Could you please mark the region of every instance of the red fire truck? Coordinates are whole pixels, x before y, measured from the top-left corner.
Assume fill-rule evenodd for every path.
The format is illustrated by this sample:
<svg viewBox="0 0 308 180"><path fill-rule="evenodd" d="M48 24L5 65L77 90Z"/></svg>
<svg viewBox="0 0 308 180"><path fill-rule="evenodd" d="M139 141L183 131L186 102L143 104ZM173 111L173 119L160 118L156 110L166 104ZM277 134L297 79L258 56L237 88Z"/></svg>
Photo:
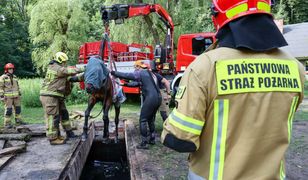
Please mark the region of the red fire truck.
<svg viewBox="0 0 308 180"><path fill-rule="evenodd" d="M143 60L146 64L151 61L155 61L156 67L160 73L172 81L171 86L173 93L175 93L184 71L191 62L215 41L214 33L205 33L185 34L180 36L178 40L177 53L176 61L174 61L173 54L173 33L174 27L172 19L164 8L158 4L134 4L130 5L124 4L117 4L107 7L102 7L101 10L103 21L109 23L109 21L113 20L117 23L123 23L124 19L130 18L136 16L145 16L151 13L156 13L165 25L167 34L166 33L165 45L156 45L154 50L152 46L140 44L125 44L118 42L110 42L112 57L113 58L118 71L125 72L130 72L134 71L133 65L135 60ZM81 46L79 53L79 64L86 64L90 56L94 55L98 55L101 47L101 41L89 42ZM130 88L124 87L124 93L139 93L139 88ZM109 52L106 45L103 50L104 57L102 58L106 61L108 60Z"/></svg>

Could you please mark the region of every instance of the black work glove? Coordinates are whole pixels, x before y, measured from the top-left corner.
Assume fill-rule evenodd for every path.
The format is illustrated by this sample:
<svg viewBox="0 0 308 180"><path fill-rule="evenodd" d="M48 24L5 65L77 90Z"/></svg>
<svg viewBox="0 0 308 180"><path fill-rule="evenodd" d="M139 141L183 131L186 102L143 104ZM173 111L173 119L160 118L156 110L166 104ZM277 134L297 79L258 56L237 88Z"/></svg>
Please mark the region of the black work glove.
<svg viewBox="0 0 308 180"><path fill-rule="evenodd" d="M115 71L111 71L111 73L110 71L111 75L115 75Z"/></svg>

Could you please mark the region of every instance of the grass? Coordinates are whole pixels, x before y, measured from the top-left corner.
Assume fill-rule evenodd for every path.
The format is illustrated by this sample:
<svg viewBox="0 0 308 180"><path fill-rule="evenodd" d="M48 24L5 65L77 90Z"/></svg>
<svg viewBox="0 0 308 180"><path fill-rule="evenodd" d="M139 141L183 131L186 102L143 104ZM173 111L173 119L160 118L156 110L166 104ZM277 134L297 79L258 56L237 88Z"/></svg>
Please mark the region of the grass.
<svg viewBox="0 0 308 180"><path fill-rule="evenodd" d="M19 82L20 87L22 96L21 100L24 107L41 107L41 103L39 99L39 94L40 92L43 79L39 78L34 78L36 79L20 79ZM77 104L81 104L87 102L88 97L87 93L79 88L79 84L75 83L72 90L71 94L67 97L66 101L68 105Z"/></svg>

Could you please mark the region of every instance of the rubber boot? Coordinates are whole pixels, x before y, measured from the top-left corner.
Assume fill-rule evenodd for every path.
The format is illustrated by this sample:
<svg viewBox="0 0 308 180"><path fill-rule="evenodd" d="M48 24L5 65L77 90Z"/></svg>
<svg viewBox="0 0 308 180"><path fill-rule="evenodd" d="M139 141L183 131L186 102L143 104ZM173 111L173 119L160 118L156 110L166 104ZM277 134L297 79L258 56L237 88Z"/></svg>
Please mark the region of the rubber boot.
<svg viewBox="0 0 308 180"><path fill-rule="evenodd" d="M142 136L141 139L141 141L139 145L138 144L136 148L139 149L149 149L147 139L146 137Z"/></svg>
<svg viewBox="0 0 308 180"><path fill-rule="evenodd" d="M150 145L155 145L155 133L151 133L150 135L149 142Z"/></svg>
<svg viewBox="0 0 308 180"><path fill-rule="evenodd" d="M62 145L66 143L66 140L65 139L61 139L58 137L55 139L53 139L49 140L51 145Z"/></svg>
<svg viewBox="0 0 308 180"><path fill-rule="evenodd" d="M78 137L77 134L76 136L72 130L68 130L67 132L66 130L66 137L69 138L74 138Z"/></svg>

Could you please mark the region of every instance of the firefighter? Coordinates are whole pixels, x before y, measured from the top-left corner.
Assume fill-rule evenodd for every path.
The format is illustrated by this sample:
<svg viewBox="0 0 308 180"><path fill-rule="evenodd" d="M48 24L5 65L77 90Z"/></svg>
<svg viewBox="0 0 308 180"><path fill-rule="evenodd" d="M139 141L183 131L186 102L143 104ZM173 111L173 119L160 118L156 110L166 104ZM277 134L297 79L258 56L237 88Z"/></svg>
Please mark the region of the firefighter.
<svg viewBox="0 0 308 180"><path fill-rule="evenodd" d="M56 145L65 144L66 139L60 135L60 131L59 127L60 121L62 126L66 133L66 138L71 138L76 137L72 130L69 119L69 115L65 105L65 98L70 92L70 84L68 80L69 76L71 76L84 71L84 68L77 68L75 69L66 67L66 63L68 59L68 57L65 53L61 52L57 52L54 57L49 63L45 78L40 92L40 100L43 106L45 112L46 124L46 135L49 140L51 145Z"/></svg>
<svg viewBox="0 0 308 180"><path fill-rule="evenodd" d="M158 82L159 88L160 88L160 92L162 97L162 101L160 107L159 106L159 111L163 121L165 121L167 119L169 111L170 92L170 85L169 81L165 78L163 78L163 80ZM152 70L154 73L158 73L157 68L156 69L155 65L151 64L152 68Z"/></svg>
<svg viewBox="0 0 308 180"><path fill-rule="evenodd" d="M161 103L161 96L160 91L158 85L158 81L162 81L162 76L152 73L142 61L138 60L139 61L135 61L135 71L132 73L125 73L112 71L111 74L122 79L133 80L134 82L124 85L129 86L139 86L142 92L142 96L143 100L139 121L141 138L141 143L136 147L139 149L148 149L148 144L155 144L155 116L158 109ZM148 131L148 126L149 128L149 134ZM148 134L150 138L148 139Z"/></svg>
<svg viewBox="0 0 308 180"><path fill-rule="evenodd" d="M17 78L14 74L13 75L15 67L12 63L8 63L4 66L4 70L5 72L0 78L0 95L1 101L3 101L5 105L4 122L4 127L7 128L12 128L13 126L11 122L11 117L13 113L13 107L15 111L15 121L16 125L22 125L27 124L21 120L21 93Z"/></svg>
<svg viewBox="0 0 308 180"><path fill-rule="evenodd" d="M200 55L189 66L185 72L176 95L177 106L168 117L164 124L162 135L162 141L164 145L180 152L190 152L188 179L192 180L219 179L237 180L242 179L286 179L284 155L290 142L293 115L303 98L304 69L301 63L280 48L287 44L274 22L270 12L271 6L271 0L213 0L212 11L212 19L217 30L216 37L218 39L216 48Z"/></svg>

